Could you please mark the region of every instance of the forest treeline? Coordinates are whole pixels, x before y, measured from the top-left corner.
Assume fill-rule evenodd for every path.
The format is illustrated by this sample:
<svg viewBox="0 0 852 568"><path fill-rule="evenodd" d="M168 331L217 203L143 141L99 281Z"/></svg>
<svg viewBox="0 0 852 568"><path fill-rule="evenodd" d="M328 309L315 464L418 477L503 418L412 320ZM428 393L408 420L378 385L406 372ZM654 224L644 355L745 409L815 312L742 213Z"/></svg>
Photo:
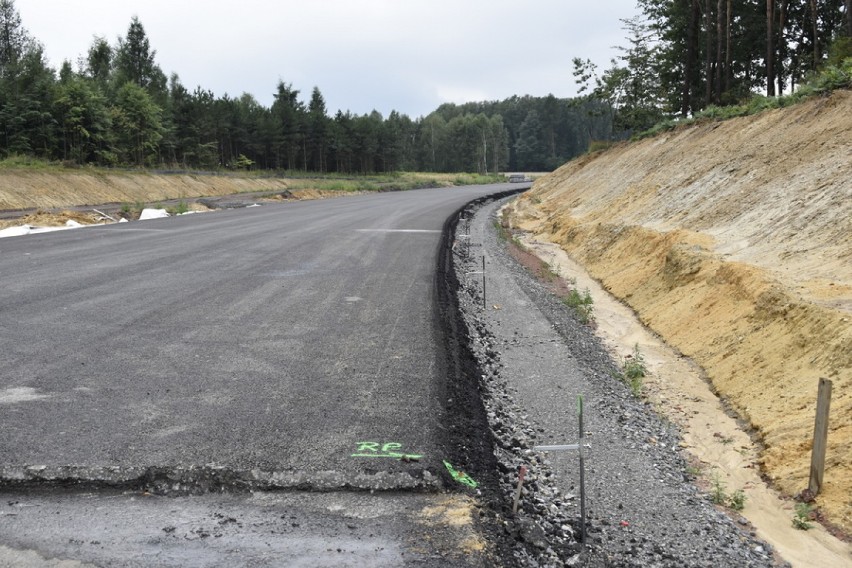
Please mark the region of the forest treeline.
<svg viewBox="0 0 852 568"><path fill-rule="evenodd" d="M574 59L574 74L582 95L575 98L517 96L501 101L443 105L427 116L415 118L393 111L386 117L377 112L362 115L340 110L331 115L318 86L305 97L289 83L278 81L271 106L263 106L250 94L218 96L200 86L188 90L175 73L167 77L159 66L141 21L133 17L126 33L113 44L98 36L74 66L66 60L57 71L47 65L42 44L27 32L12 0L0 0L0 157L23 155L74 165L214 170L223 168L355 173L404 171L489 173L551 170L588 149L591 141L620 139L676 116L689 116L709 106L738 104L762 90L770 96L791 91L817 69L844 61L852 69L852 24L848 0L638 0L642 16L626 21L627 41L620 56L602 74L590 60Z"/></svg>
<svg viewBox="0 0 852 568"><path fill-rule="evenodd" d="M770 98L793 92L807 80L813 80L818 72L828 75L828 86L849 86L852 61L852 0L637 0L642 15L624 22L628 42L610 68L602 72L589 59L574 58L574 75L585 96L604 104L612 117L614 133L639 132L667 119L691 116L707 108L741 105L763 92Z"/></svg>
<svg viewBox="0 0 852 568"><path fill-rule="evenodd" d="M393 110L386 118L377 112L361 115L339 110L331 116L318 86L303 101L299 90L282 81L278 83L271 108L261 104L250 94L217 96L200 86L190 91L175 73L168 78L159 66L142 23L134 16L125 35L114 44L99 36L75 65L66 60L58 71L47 66L42 44L28 33L12 0L0 0L0 156L23 155L78 165L158 167L188 169L257 169L355 173L414 171L495 173L508 170L529 171L552 169L587 149L590 138L609 132L605 113L588 112L600 103L545 97L513 97L505 101L464 105L444 105L428 116L414 119Z"/></svg>

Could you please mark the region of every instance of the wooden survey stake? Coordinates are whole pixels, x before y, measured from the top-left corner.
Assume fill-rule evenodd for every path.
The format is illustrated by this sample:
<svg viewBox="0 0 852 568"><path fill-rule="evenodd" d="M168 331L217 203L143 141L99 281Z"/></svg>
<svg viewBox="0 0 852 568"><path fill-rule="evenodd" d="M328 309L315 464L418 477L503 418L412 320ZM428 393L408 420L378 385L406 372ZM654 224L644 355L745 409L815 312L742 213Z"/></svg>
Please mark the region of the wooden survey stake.
<svg viewBox="0 0 852 568"><path fill-rule="evenodd" d="M822 377L819 382L818 396L812 452L812 458L810 470L809 491L814 497L818 495L823 483L829 421L829 414L832 386L832 382Z"/></svg>

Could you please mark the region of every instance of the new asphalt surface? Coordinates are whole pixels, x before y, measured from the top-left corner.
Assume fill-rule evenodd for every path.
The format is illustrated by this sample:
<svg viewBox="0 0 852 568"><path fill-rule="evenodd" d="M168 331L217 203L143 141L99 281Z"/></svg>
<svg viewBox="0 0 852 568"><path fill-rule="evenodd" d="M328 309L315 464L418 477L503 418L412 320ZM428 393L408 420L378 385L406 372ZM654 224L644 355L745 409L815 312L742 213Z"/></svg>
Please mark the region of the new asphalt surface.
<svg viewBox="0 0 852 568"><path fill-rule="evenodd" d="M445 454L447 416L444 398L446 362L435 306L435 271L444 222L451 214L473 198L521 187L513 185L411 191L322 201L281 204L0 240L0 480L74 480L119 483L145 478L163 491L226 486L320 488L408 488L434 485Z"/></svg>

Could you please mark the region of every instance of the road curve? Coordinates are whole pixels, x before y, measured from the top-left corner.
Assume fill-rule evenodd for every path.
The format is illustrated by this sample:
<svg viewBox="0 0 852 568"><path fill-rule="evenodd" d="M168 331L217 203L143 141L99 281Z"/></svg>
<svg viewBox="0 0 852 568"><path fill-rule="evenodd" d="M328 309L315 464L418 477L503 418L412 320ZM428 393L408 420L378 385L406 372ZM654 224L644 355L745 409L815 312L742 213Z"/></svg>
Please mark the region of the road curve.
<svg viewBox="0 0 852 568"><path fill-rule="evenodd" d="M398 487L430 485L443 460L447 417L442 398L445 362L435 307L435 270L444 221L473 198L518 188L515 184L415 191L286 204L5 239L0 242L0 469L4 480L73 479L115 483L159 476L165 482L234 483L297 487Z"/></svg>

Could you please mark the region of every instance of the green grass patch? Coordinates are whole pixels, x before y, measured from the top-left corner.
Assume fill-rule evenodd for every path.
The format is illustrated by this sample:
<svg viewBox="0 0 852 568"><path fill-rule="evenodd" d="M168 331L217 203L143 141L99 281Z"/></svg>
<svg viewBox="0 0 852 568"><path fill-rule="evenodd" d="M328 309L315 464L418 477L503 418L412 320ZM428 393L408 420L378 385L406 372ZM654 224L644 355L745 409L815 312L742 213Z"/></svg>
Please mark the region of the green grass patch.
<svg viewBox="0 0 852 568"><path fill-rule="evenodd" d="M50 161L29 156L19 155L12 155L0 160L0 170L23 170L46 171L54 171L59 172L64 170L61 165Z"/></svg>
<svg viewBox="0 0 852 568"><path fill-rule="evenodd" d="M190 210L187 202L181 199L178 204L174 206L167 208L167 212L171 215L178 215L186 213Z"/></svg>

